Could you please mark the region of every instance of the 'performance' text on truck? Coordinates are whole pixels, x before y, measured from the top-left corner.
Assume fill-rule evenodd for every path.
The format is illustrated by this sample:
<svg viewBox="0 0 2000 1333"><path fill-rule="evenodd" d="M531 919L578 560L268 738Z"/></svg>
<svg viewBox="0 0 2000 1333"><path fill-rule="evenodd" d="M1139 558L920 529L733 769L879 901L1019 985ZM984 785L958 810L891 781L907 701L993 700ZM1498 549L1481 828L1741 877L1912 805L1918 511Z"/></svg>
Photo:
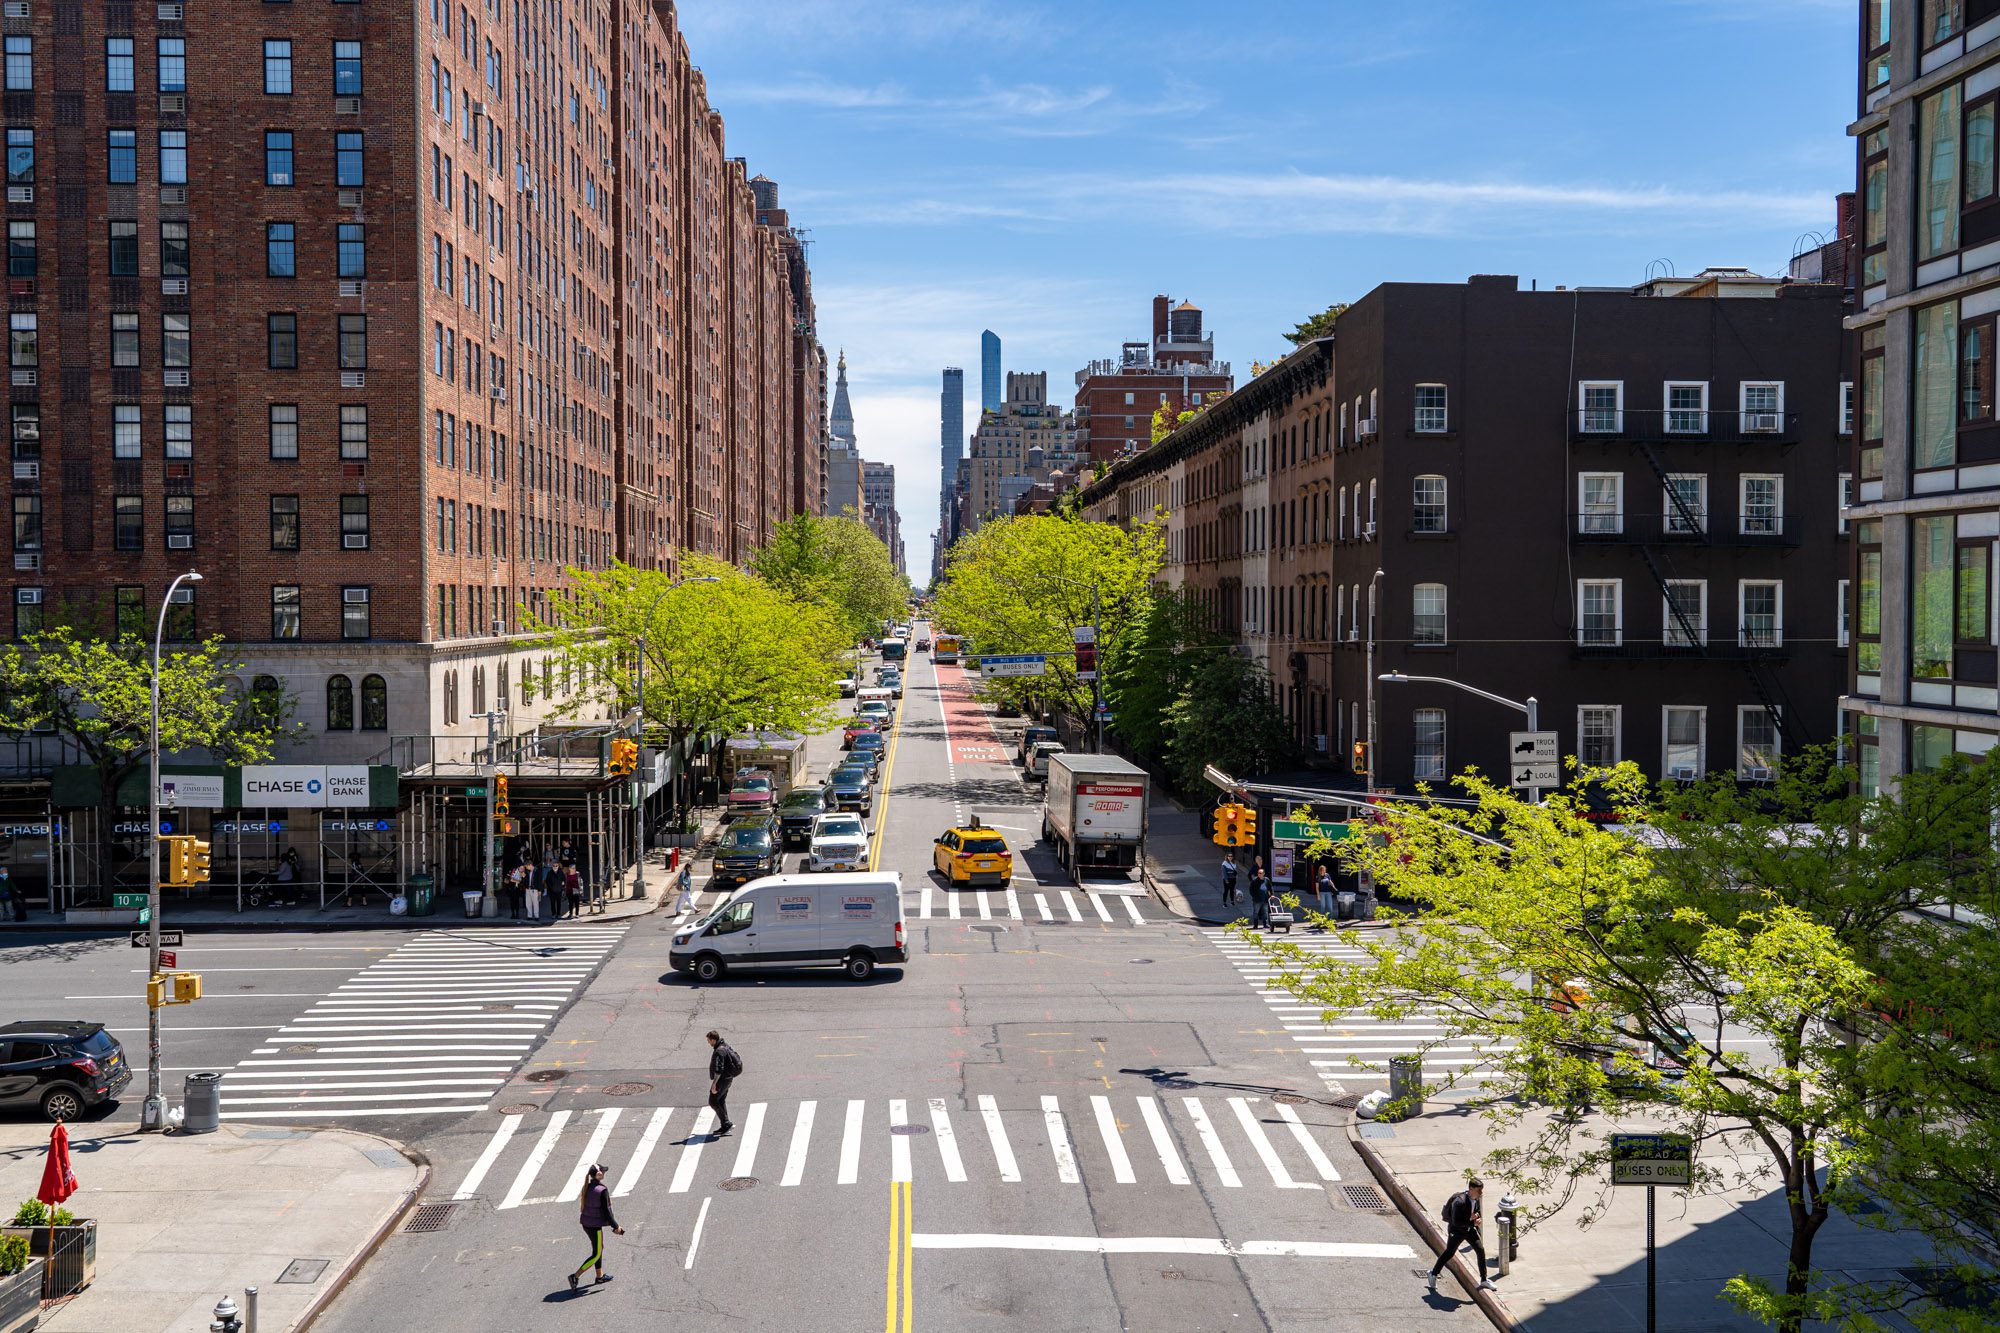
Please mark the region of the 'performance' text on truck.
<svg viewBox="0 0 2000 1333"><path fill-rule="evenodd" d="M1048 755L1041 837L1055 845L1058 861L1077 881L1085 869L1126 873L1139 866L1146 836L1149 777L1146 771L1117 756L1062 753Z"/></svg>

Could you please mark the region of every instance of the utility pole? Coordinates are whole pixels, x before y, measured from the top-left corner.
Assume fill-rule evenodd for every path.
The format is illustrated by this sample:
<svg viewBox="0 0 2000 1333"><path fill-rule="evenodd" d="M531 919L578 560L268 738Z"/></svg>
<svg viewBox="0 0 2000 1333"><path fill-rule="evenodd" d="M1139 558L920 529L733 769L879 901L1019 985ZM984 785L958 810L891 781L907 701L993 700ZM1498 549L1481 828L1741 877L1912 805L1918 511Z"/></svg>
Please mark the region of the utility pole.
<svg viewBox="0 0 2000 1333"><path fill-rule="evenodd" d="M1377 615L1377 588L1386 571L1378 567L1371 579L1368 594L1365 677L1366 697L1366 755L1365 794L1372 798L1376 792L1375 773L1377 762L1377 740L1376 675L1374 667Z"/></svg>
<svg viewBox="0 0 2000 1333"><path fill-rule="evenodd" d="M644 900L647 895L644 873L644 804L642 800L633 802L635 875L632 897L636 900ZM637 691L635 736L638 744L639 756L643 762L645 703L644 670L647 636L643 628L638 640L638 654L636 666L636 685ZM644 778L635 772L636 780L643 785Z"/></svg>
<svg viewBox="0 0 2000 1333"><path fill-rule="evenodd" d="M1093 695L1094 703L1093 716L1096 726L1096 739L1095 752L1101 755L1104 751L1104 711L1101 670L1093 670ZM1092 611L1092 644L1095 653L1099 637L1101 616L1099 584L1093 580L1092 587L1093 606Z"/></svg>
<svg viewBox="0 0 2000 1333"><path fill-rule="evenodd" d="M161 946L160 842L160 665L165 616L182 582L201 582L203 575L190 570L173 579L164 597L156 623L151 674L148 848L148 1051L147 1094L142 1107L141 1131L165 1130L166 1108L161 1076L160 1007L154 1003L151 980L159 975ZM107 865L101 870L108 882L111 868Z"/></svg>
<svg viewBox="0 0 2000 1333"><path fill-rule="evenodd" d="M483 856L483 894L481 906L481 917L497 917L497 908L494 845L498 836L496 822L496 791L499 774L499 762L497 750L499 724L508 716L504 709L495 709L479 714L487 723L487 762L485 766L485 840Z"/></svg>

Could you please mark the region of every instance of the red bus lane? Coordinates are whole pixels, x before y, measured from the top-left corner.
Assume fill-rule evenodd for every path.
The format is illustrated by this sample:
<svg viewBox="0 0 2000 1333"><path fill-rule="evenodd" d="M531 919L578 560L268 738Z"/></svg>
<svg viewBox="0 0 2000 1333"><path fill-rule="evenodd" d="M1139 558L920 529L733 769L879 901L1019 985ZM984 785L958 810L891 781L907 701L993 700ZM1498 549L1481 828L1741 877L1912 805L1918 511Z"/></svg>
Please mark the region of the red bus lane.
<svg viewBox="0 0 2000 1333"><path fill-rule="evenodd" d="M1005 765L1011 761L1006 748L993 728L990 716L972 697L971 679L961 666L935 664L951 762L958 763Z"/></svg>

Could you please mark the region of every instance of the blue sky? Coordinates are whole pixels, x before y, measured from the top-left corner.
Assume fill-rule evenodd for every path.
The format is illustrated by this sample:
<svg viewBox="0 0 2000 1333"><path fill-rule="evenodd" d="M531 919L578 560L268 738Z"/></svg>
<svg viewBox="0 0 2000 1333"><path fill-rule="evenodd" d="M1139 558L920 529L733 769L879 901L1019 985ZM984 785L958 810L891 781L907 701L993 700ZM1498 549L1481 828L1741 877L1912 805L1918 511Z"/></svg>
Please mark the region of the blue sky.
<svg viewBox="0 0 2000 1333"><path fill-rule="evenodd" d="M1473 272L1513 272L1546 285L1636 283L1656 258L1686 274L1715 263L1779 272L1804 235L1831 230L1834 192L1852 186L1856 6L1849 0L1512 0L1120 2L1109 0L682 0L682 25L726 122L729 151L776 180L795 224L808 229L821 335L830 353L844 346L863 455L895 464L911 575L923 579L937 518L939 369L959 364L976 403L979 331L989 326L1004 338L1006 369L1049 371L1052 398L1070 401L1076 368L1146 333L1155 292L1196 301L1238 375L1290 349L1280 336L1303 316L1389 280L1460 281Z"/></svg>

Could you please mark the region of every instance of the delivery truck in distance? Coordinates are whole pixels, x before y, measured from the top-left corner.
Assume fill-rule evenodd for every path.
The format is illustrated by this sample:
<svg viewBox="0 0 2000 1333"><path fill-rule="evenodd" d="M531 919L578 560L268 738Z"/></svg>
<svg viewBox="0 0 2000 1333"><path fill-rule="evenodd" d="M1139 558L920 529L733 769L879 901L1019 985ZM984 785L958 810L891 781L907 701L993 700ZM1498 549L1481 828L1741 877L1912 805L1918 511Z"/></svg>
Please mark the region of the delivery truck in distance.
<svg viewBox="0 0 2000 1333"><path fill-rule="evenodd" d="M1085 870L1125 873L1139 866L1147 830L1148 772L1117 756L1060 752L1048 754L1041 837L1055 846L1058 862L1078 881Z"/></svg>

